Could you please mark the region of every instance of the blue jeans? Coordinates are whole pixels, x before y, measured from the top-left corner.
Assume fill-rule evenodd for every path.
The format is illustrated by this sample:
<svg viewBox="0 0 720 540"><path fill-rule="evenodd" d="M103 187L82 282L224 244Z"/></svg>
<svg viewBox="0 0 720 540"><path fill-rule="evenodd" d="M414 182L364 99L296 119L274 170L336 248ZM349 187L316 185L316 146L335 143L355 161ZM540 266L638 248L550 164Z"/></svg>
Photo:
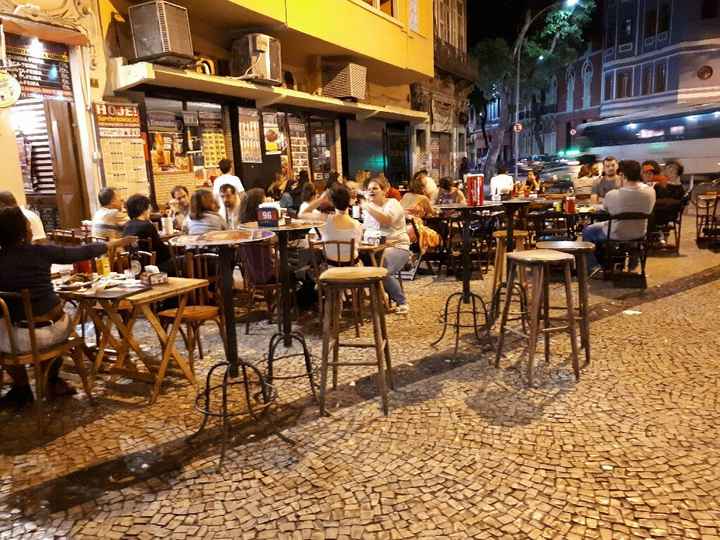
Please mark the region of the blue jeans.
<svg viewBox="0 0 720 540"><path fill-rule="evenodd" d="M406 304L406 299L398 279L394 275L402 269L407 263L410 257L410 251L405 249L390 247L384 250L384 260L383 265L388 271L388 275L384 278L383 283L385 290L393 301L400 305Z"/></svg>
<svg viewBox="0 0 720 540"><path fill-rule="evenodd" d="M600 247L607 239L607 233L604 226L604 223L595 223L585 227L582 234L583 241L592 242L596 247L596 253L600 248ZM599 263L595 253L588 253L588 268L591 272L595 267L599 266Z"/></svg>

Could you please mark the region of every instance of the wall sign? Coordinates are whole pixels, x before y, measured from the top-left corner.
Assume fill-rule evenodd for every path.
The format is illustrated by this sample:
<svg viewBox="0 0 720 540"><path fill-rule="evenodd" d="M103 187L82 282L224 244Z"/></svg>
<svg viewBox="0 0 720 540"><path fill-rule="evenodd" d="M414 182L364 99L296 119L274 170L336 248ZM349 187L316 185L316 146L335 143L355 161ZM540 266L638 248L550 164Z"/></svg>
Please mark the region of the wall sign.
<svg viewBox="0 0 720 540"><path fill-rule="evenodd" d="M68 48L61 44L41 41L35 38L6 34L7 57L11 65L17 69L17 78L22 90L22 97L54 96L68 98L72 98L72 88Z"/></svg>
<svg viewBox="0 0 720 540"><path fill-rule="evenodd" d="M242 161L246 163L262 163L262 153L261 149L259 115L257 110L250 108L238 107L238 123L241 154Z"/></svg>

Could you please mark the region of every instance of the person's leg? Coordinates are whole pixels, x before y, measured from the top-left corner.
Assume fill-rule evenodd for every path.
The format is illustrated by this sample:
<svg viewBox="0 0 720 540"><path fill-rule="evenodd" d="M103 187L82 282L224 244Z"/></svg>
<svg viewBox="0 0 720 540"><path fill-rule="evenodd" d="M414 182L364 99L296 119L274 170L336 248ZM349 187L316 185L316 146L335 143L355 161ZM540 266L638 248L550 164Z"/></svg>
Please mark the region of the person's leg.
<svg viewBox="0 0 720 540"><path fill-rule="evenodd" d="M384 286L391 299L399 305L406 305L406 299L398 280L394 275L403 268L408 261L411 253L407 250L389 247L384 251L384 266L388 271L388 275L383 281Z"/></svg>
<svg viewBox="0 0 720 540"><path fill-rule="evenodd" d="M596 247L596 252L600 249L602 244L607 238L605 228L603 223L595 223L590 225L589 225L583 230L582 237L583 241L592 242ZM588 256L588 271L591 273L600 266L597 257L595 253L590 253Z"/></svg>

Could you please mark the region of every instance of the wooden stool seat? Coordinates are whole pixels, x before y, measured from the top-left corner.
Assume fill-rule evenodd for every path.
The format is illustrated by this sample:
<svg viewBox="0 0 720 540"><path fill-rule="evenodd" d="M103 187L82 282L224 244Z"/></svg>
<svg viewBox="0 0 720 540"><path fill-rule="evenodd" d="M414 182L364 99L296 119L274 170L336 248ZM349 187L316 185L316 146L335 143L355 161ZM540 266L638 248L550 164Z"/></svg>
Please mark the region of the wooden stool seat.
<svg viewBox="0 0 720 540"><path fill-rule="evenodd" d="M567 330L570 335L573 371L579 381L580 371L578 360L575 325L576 319L573 306L571 268L575 259L572 254L546 249L537 249L510 253L507 257L509 270L505 304L503 308L496 353L495 366L499 366L506 331L511 331L527 339L527 359L526 374L528 385L532 385L534 355L539 334L544 337L545 362L549 362L550 352L550 332ZM529 334L506 327L516 279L523 269L532 269L532 297L528 311L520 314L523 321L529 315ZM566 304L566 326L550 327L549 276L551 268L559 265L563 267ZM541 329L541 319L543 324Z"/></svg>
<svg viewBox="0 0 720 540"><path fill-rule="evenodd" d="M388 273L387 269L383 267L334 267L326 270L320 275L319 280L324 283L356 285L359 286L379 281L385 278Z"/></svg>
<svg viewBox="0 0 720 540"><path fill-rule="evenodd" d="M533 249L535 250L516 251L507 255L508 260L510 260L531 265L542 264L559 264L573 261L574 257L569 254L553 250L545 249Z"/></svg>
<svg viewBox="0 0 720 540"><path fill-rule="evenodd" d="M321 366L321 377L319 399L320 414L326 414L325 402L328 374L328 369L332 366L333 388L337 386L338 366L376 366L378 386L384 415L388 415L388 392L387 387L394 388L391 375L391 362L389 342L385 319L385 310L381 281L389 274L384 267L330 267L319 276L319 283L323 286L324 296ZM342 316L342 296L347 289L358 291L367 291L371 305L371 316L373 324L373 341L369 343L347 342L340 342L340 320ZM345 361L340 358L339 353L340 348L375 348L375 361Z"/></svg>
<svg viewBox="0 0 720 540"><path fill-rule="evenodd" d="M513 229L513 238L527 238L529 235L529 231L525 230L517 230ZM501 229L493 232L492 234L494 238L499 239L503 239L507 238L507 229Z"/></svg>
<svg viewBox="0 0 720 540"><path fill-rule="evenodd" d="M591 356L590 349L589 304L588 268L587 255L595 251L595 244L583 241L544 241L537 243L537 247L543 249L552 249L573 255L575 258L577 279L578 283L579 311L579 317L581 336L581 346L585 352L585 365L589 365Z"/></svg>
<svg viewBox="0 0 720 540"><path fill-rule="evenodd" d="M184 307L182 316L183 320L205 320L219 316L219 307L206 305L193 305ZM173 319L177 317L178 310L175 308L170 308L157 313L159 317Z"/></svg>

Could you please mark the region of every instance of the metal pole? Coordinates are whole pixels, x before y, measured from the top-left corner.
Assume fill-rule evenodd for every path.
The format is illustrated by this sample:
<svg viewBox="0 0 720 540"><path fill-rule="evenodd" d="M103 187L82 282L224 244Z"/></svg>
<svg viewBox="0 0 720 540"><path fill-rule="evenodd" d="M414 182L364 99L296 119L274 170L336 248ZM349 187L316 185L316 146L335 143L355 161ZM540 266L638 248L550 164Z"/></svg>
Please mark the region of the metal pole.
<svg viewBox="0 0 720 540"><path fill-rule="evenodd" d="M524 35L518 47L517 60L516 88L515 97L515 122L513 127L514 141L514 155L515 159L514 174L514 181L518 182L519 164L519 133L516 128L517 124L519 123L520 79L520 68L522 49L524 41Z"/></svg>

